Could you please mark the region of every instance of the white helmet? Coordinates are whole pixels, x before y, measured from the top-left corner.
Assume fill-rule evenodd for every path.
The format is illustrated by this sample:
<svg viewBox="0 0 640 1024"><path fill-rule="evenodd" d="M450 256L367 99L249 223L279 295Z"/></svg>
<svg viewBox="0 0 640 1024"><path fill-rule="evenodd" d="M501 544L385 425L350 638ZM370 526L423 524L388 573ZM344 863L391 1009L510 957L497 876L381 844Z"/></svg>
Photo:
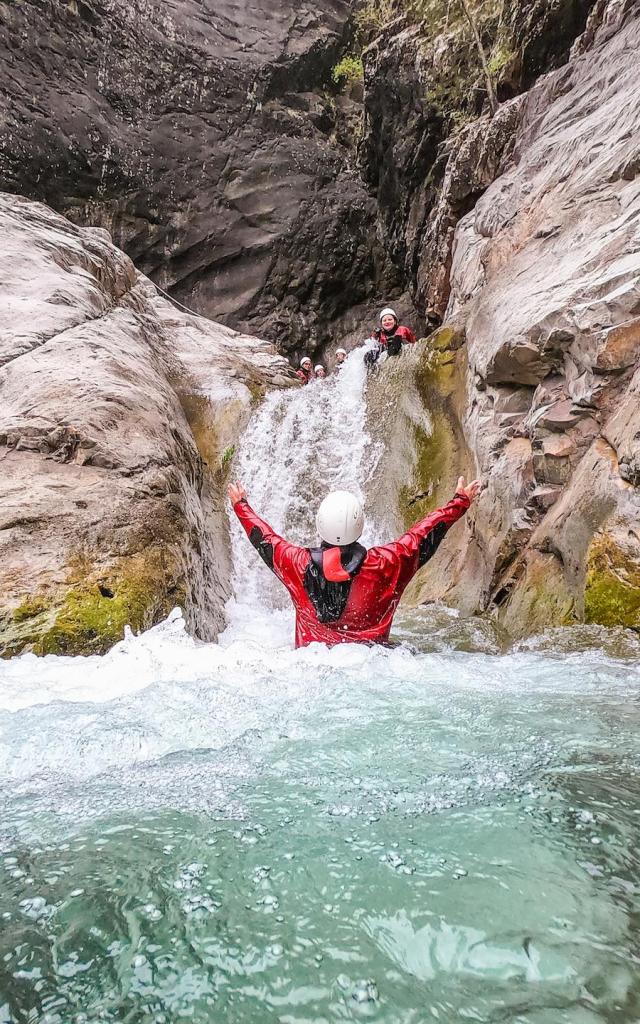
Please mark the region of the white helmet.
<svg viewBox="0 0 640 1024"><path fill-rule="evenodd" d="M361 536L364 526L364 514L360 503L356 497L347 491L335 491L326 496L318 510L316 518L317 531L321 539L331 545L345 546L353 543Z"/></svg>
<svg viewBox="0 0 640 1024"><path fill-rule="evenodd" d="M310 358L311 357L305 356L301 358L300 363L300 367L304 366L306 364L312 365L312 362Z"/></svg>
<svg viewBox="0 0 640 1024"><path fill-rule="evenodd" d="M317 364L314 368L314 372L323 371L325 370L324 366L321 364Z"/></svg>
<svg viewBox="0 0 640 1024"><path fill-rule="evenodd" d="M342 354L346 356L347 354L346 350L343 348L337 348L335 353L337 357L337 355Z"/></svg>
<svg viewBox="0 0 640 1024"><path fill-rule="evenodd" d="M385 307L380 314L380 321L382 321L383 317L389 315L393 317L397 322L398 317L395 311L390 307Z"/></svg>

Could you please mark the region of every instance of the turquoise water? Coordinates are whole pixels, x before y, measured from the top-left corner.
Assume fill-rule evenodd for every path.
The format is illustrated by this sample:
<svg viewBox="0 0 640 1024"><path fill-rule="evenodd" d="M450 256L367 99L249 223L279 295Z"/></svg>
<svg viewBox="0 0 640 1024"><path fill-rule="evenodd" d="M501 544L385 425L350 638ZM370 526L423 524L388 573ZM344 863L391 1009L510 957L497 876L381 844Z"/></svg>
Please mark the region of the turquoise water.
<svg viewBox="0 0 640 1024"><path fill-rule="evenodd" d="M401 622L399 631L415 648L295 652L236 642L224 650L192 643L177 624L126 642L98 665L105 679L131 677L132 687L102 700L48 700L1 714L0 1022L274 1022L377 1021L381 1022L482 1021L539 1024L637 1021L640 1017L638 854L640 835L638 652L634 637L557 633L533 649L485 654L492 641L485 626L456 620L424 614ZM151 664L170 666L175 678L133 682ZM74 665L64 659L50 668L67 677Z"/></svg>
<svg viewBox="0 0 640 1024"><path fill-rule="evenodd" d="M329 1024L333 1022L545 1024L640 1023L638 852L640 820L640 639L631 634L581 629L557 631L513 649L487 620L466 620L435 606L405 614L395 625L396 648L291 649L293 626L286 598L239 531L234 532L234 592L227 629L218 644L202 645L187 636L179 614L140 637L129 637L102 659L20 658L0 663L0 1024L180 1024ZM251 423L235 467L260 512L295 541L314 536L313 509L331 486L349 487L364 497L369 518L365 543L390 538L393 523L384 526L385 498L375 490L379 450L366 436L365 371L357 351L334 380L266 399Z"/></svg>

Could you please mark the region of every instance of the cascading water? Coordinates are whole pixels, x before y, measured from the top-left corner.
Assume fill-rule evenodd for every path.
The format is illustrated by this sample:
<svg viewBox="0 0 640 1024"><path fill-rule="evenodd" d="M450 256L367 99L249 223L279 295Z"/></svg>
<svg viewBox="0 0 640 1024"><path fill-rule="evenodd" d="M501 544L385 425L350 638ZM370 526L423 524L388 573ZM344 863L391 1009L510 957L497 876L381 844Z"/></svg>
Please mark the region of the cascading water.
<svg viewBox="0 0 640 1024"><path fill-rule="evenodd" d="M339 373L292 392L272 392L249 424L234 470L245 487L256 510L275 530L294 542L304 544L316 543L315 512L323 497L332 489L352 490L364 502L366 485L375 468L379 452L367 434L363 349L358 349L346 360ZM232 522L232 543L234 554L234 597L228 608L230 623L221 640L224 646L240 635L248 640L255 639L257 629L262 639L274 647L290 641L293 635L293 614L287 592L264 566L249 544L239 523ZM373 520L369 518L363 540L366 545L376 539Z"/></svg>
<svg viewBox="0 0 640 1024"><path fill-rule="evenodd" d="M218 644L203 645L187 637L179 614L142 636L128 638L103 658L17 658L0 666L0 1024L124 1021L258 1024L372 1020L393 1024L474 1021L538 1024L632 1023L640 1019L637 940L640 801L638 794L638 640L628 633L591 630L556 631L503 653L489 623L430 608L404 614L395 633L410 642L391 649L358 647L292 649L292 618L285 597L244 536L234 531L235 577L228 627ZM249 426L235 468L258 512L294 541L314 539L314 507L331 486L366 490L379 453L367 437L362 356L355 353L337 378L268 398Z"/></svg>

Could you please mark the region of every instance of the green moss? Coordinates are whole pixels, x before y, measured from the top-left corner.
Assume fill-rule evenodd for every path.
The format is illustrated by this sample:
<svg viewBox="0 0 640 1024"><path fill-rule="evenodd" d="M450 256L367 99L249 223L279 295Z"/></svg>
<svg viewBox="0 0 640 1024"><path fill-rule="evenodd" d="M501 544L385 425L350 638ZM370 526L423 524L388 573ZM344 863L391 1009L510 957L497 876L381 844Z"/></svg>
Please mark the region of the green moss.
<svg viewBox="0 0 640 1024"><path fill-rule="evenodd" d="M597 536L592 542L588 554L584 602L585 608L585 622L596 623L611 627L618 626L640 628L640 567L637 562L623 552L610 535L604 534Z"/></svg>
<svg viewBox="0 0 640 1024"><path fill-rule="evenodd" d="M69 567L69 575L63 590L52 588L29 597L16 608L6 614L3 622L0 656L9 657L26 649L40 655L103 653L124 637L124 627L128 625L136 632L148 628L155 622L166 616L173 607L185 603L185 588L170 584L171 577L162 550L150 550L145 553L123 559L109 571L108 578L98 577L85 556L79 555Z"/></svg>
<svg viewBox="0 0 640 1024"><path fill-rule="evenodd" d="M461 341L459 332L450 325L439 329L429 336L422 345L422 352L417 375L417 382L423 398L433 400L433 391L436 390L441 398L448 397L453 392L456 380L456 360L455 351L460 347Z"/></svg>
<svg viewBox="0 0 640 1024"><path fill-rule="evenodd" d="M403 522L408 526L450 498L452 488L458 475L464 471L462 454L466 448L452 399L461 379L455 353L465 338L455 327L445 326L432 333L428 338L420 341L420 357L416 371L416 383L420 397L431 418L432 430L430 434L419 425L413 425L413 437L416 462L411 481L399 491L399 507Z"/></svg>
<svg viewBox="0 0 640 1024"><path fill-rule="evenodd" d="M74 654L104 651L123 638L125 625L129 625L136 632L152 625L152 617L149 613L155 604L155 595L149 586L149 581L127 580L119 583L112 598L103 596L97 586L77 586L69 590L51 628L45 632L33 646L34 652L40 654Z"/></svg>
<svg viewBox="0 0 640 1024"><path fill-rule="evenodd" d="M407 528L441 504L452 472L451 468L455 457L455 441L447 419L436 409L431 413L433 430L429 435L421 426L414 426L414 449L417 456L414 473L411 482L400 489L398 497L399 508L403 523Z"/></svg>
<svg viewBox="0 0 640 1024"><path fill-rule="evenodd" d="M48 606L43 597L31 596L23 601L14 611L12 616L14 624L20 624L41 615L47 611Z"/></svg>

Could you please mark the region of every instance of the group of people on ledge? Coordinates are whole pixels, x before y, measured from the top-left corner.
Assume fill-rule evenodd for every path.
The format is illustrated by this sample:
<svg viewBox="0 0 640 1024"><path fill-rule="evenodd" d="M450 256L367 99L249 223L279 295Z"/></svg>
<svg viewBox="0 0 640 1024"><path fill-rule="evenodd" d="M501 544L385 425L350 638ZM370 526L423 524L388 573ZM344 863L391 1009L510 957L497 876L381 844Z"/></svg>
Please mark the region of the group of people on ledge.
<svg viewBox="0 0 640 1024"><path fill-rule="evenodd" d="M449 529L465 514L480 492L481 480L475 480L468 484L460 476L454 495L444 506L431 512L395 541L368 549L359 543L365 525L364 510L358 496L343 490L332 491L322 501L316 515L317 543L303 546L288 542L251 508L244 487L238 482L229 484L228 493L233 509L250 541L268 567L288 590L296 612L295 647L303 647L315 642L331 646L345 643L388 644L394 615L402 594L415 574L433 557ZM415 344L413 331L401 325L395 311L387 306L380 314L380 328L371 336L375 344L367 346L365 357L373 365L384 351L389 356L397 355L405 344ZM322 364L313 368L310 358L301 359L300 375L303 383L326 376ZM343 348L336 351L337 369L344 363L347 353Z"/></svg>
<svg viewBox="0 0 640 1024"><path fill-rule="evenodd" d="M365 354L365 362L368 367L373 367L384 352L389 356L399 355L404 344L416 344L416 336L411 329L401 324L395 311L390 307L385 307L380 314L380 326L374 330L368 340L376 343ZM327 377L326 369L322 364L318 364L314 367L312 361L307 355L300 360L300 367L295 373L304 386L314 380ZM337 348L335 355L335 371L339 371L346 359L347 353L344 348Z"/></svg>

